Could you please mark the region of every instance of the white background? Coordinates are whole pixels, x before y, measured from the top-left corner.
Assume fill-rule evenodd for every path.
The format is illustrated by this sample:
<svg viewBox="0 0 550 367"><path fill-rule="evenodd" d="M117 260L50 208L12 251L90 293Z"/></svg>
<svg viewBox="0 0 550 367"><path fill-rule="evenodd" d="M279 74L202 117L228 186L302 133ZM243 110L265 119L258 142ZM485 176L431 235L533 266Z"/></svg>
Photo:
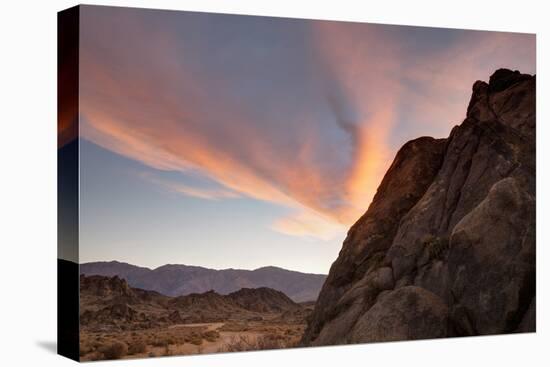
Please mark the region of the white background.
<svg viewBox="0 0 550 367"><path fill-rule="evenodd" d="M55 355L56 322L56 12L77 3L70 1L39 1L33 2L13 0L2 4L0 28L0 89L0 247L0 366L31 366L70 365L76 363ZM537 334L392 343L266 352L259 352L108 362L99 362L106 366L220 366L299 366L322 365L332 366L356 364L367 365L445 366L492 365L504 366L549 365L549 327L548 278L550 262L545 248L548 239L549 175L545 165L549 157L548 110L549 93L548 82L550 35L548 13L543 0L485 1L454 0L450 1L323 1L242 0L220 1L173 1L101 1L96 4L115 5L325 19L537 33L537 151L537 188Z"/></svg>

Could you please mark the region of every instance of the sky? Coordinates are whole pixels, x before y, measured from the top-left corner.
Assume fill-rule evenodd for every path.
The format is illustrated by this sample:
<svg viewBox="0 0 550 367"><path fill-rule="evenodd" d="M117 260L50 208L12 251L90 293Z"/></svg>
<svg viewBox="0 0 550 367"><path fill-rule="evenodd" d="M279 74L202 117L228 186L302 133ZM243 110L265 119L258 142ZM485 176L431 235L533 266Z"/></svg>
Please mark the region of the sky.
<svg viewBox="0 0 550 367"><path fill-rule="evenodd" d="M504 67L535 74L535 35L311 20L105 7L82 6L80 26L80 262L116 260L154 268L167 263L197 265L218 269L231 268L254 269L268 264L305 272L326 273L336 258L349 227L366 211L377 187L399 148L407 141L422 136L447 137L452 127L463 121L474 81L487 79L497 68Z"/></svg>

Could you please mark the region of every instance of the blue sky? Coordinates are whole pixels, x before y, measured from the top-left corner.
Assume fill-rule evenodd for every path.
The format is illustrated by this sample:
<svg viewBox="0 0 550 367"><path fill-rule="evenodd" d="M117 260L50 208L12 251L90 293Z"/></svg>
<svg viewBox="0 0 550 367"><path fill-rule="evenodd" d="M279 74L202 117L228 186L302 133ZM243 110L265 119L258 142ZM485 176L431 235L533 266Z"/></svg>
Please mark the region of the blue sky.
<svg viewBox="0 0 550 367"><path fill-rule="evenodd" d="M171 191L159 185L151 184L144 174L153 174L179 184L216 186L192 174L173 172L160 172L138 162L113 153L85 140L81 140L81 210L80 255L81 261L115 259L153 267L167 263L180 263L219 268L242 268L253 269L269 264L277 264L293 269L315 270L319 262L335 256L336 247L332 241L321 241L282 234L269 229L270 224L280 216L288 215L289 210L284 207L245 197L219 200L208 200Z"/></svg>
<svg viewBox="0 0 550 367"><path fill-rule="evenodd" d="M308 272L327 273L339 250L348 228L367 208L378 185L398 148L408 140L425 135L444 137L463 120L474 80L486 80L499 66L535 73L535 35L228 15L84 6L81 13L80 123L81 127L81 212L80 261L117 260L153 267L168 263L182 263L217 268L255 268L269 264Z"/></svg>

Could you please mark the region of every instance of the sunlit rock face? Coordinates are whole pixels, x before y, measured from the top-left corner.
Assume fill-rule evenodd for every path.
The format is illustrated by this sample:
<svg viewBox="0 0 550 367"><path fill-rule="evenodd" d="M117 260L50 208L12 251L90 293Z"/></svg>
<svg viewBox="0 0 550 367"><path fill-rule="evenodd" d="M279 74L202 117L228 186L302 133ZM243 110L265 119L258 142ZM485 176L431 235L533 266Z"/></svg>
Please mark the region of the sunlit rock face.
<svg viewBox="0 0 550 367"><path fill-rule="evenodd" d="M488 82L475 81L465 120L453 129L447 139L420 138L406 143L397 154L366 213L352 226L324 285L302 341L303 345L319 345L433 338L455 336L535 331L535 91L536 77L500 68L490 78Z"/></svg>

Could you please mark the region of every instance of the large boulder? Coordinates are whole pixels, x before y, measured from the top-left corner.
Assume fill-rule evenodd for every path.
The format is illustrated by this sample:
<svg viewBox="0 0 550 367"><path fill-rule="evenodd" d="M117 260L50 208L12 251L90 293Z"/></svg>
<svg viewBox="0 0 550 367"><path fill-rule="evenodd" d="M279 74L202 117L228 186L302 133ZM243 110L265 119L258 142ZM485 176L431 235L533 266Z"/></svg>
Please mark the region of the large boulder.
<svg viewBox="0 0 550 367"><path fill-rule="evenodd" d="M376 303L358 319L349 336L349 342L353 343L362 342L376 342L447 337L448 308L445 302L438 296L420 287L414 286L407 286L398 289L382 293Z"/></svg>
<svg viewBox="0 0 550 367"><path fill-rule="evenodd" d="M514 178L508 177L494 184L486 198L454 227L451 237L451 249L448 260L451 289L453 296L452 307L456 315L454 324L462 334L493 334L516 330L529 306L535 290L535 245L534 219L535 211L535 199L518 185Z"/></svg>

